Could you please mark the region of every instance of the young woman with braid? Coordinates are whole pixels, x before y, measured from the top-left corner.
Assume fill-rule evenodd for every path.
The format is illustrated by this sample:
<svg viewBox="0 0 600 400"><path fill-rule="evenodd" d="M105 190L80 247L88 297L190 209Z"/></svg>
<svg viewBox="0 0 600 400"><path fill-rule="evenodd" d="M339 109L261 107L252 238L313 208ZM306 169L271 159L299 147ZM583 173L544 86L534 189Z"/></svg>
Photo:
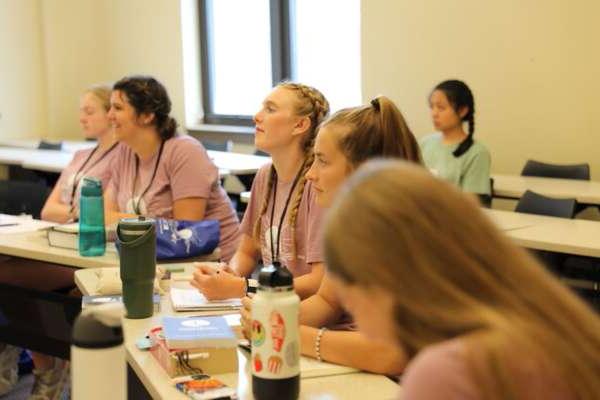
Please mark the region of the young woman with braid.
<svg viewBox="0 0 600 400"><path fill-rule="evenodd" d="M486 196L491 194L490 179L490 172L491 158L488 149L481 143L473 139L475 124L474 116L475 112L473 94L469 88L464 82L457 80L448 80L436 85L429 98L432 119L435 127L440 132L422 138L419 142L425 164L433 174L460 187L463 191ZM464 131L463 124L466 120L468 124L468 134Z"/></svg>
<svg viewBox="0 0 600 400"><path fill-rule="evenodd" d="M318 204L325 208L330 207L340 185L366 160L376 157L385 157L405 159L421 165L420 152L415 138L406 123L401 113L391 100L384 96L378 96L368 105L345 109L337 112L320 125L316 139L314 151L315 159L307 175L317 194ZM301 333L301 350L304 355L381 374L398 375L402 370L406 362L406 356L394 346L388 346L374 343L356 331L351 317L345 313L337 296L333 291L329 277L325 275L317 293L301 302L300 312ZM242 313L242 322L247 336L251 327L250 308L250 300L245 297Z"/></svg>
<svg viewBox="0 0 600 400"><path fill-rule="evenodd" d="M256 128L255 144L257 148L270 154L272 158L272 164L265 165L258 172L251 188L251 199L240 227L241 243L228 266L224 269L216 270L200 262L191 283L210 299L220 299L246 296L247 290L247 277L251 274L260 258L265 265L277 260L288 268L295 278L294 287L300 298L306 298L316 292L322 279L323 269L320 242L321 209L316 203L316 193L311 183L307 181L305 175L313 161L313 144L317 127L329 112L328 101L319 91L311 87L295 83L281 83L266 97L260 110L254 117Z"/></svg>

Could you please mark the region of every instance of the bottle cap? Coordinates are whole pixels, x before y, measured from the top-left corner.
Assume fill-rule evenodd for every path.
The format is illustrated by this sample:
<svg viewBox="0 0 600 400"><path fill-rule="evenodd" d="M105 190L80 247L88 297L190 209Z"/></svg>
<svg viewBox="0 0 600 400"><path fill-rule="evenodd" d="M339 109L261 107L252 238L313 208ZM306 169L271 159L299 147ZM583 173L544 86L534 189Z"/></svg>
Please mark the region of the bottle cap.
<svg viewBox="0 0 600 400"><path fill-rule="evenodd" d="M259 277L259 290L261 287L266 288L293 288L293 277L289 270L278 262L274 262L273 264L265 266L260 270Z"/></svg>
<svg viewBox="0 0 600 400"><path fill-rule="evenodd" d="M83 177L83 183L81 191L81 196L102 196L102 183L99 179L91 177Z"/></svg>

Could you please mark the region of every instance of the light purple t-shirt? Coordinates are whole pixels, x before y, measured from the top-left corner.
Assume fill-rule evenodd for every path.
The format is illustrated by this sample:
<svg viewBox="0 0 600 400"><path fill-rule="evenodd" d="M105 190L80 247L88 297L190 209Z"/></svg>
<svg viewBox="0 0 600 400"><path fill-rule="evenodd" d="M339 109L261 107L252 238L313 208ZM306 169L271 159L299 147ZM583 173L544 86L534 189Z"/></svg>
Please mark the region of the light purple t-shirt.
<svg viewBox="0 0 600 400"><path fill-rule="evenodd" d="M407 400L417 399L422 400L444 399L449 400L480 400L484 398L480 392L467 364L467 349L463 339L457 338L427 347L418 354L408 365L402 379L402 399ZM531 400L575 400L574 394L569 389L557 376L540 367L539 363L534 362L523 353L518 356L519 361L510 369L513 381L519 398Z"/></svg>
<svg viewBox="0 0 600 400"><path fill-rule="evenodd" d="M199 141L189 136L179 134L165 142L160 160L158 160L158 153L149 159L139 162L139 174L136 170L136 155L127 145L122 145L113 163L111 184L113 199L117 204L120 212L135 214L134 203L137 207L141 215L163 218L173 218L173 203L177 200L194 197L206 199L205 219L219 220L220 226L220 247L223 260L228 261L236 250L239 240L239 221L228 197L220 184L218 169L209 158L206 151ZM151 180L157 161L159 161L154 180ZM136 175L138 175L135 191L133 187ZM139 197L149 187L145 194Z"/></svg>
<svg viewBox="0 0 600 400"><path fill-rule="evenodd" d="M280 240L280 260L290 271L295 278L311 272L311 263L323 262L321 243L321 230L323 211L316 203L316 195L310 182L306 182L298 210L295 232L296 258L293 258L292 245L292 228L289 224L289 218L296 195L292 194L285 218L283 222ZM268 266L272 261L270 231L272 230L275 250L277 246L277 230L282 213L293 182L282 182L278 179L274 218L271 222L271 209L273 198L273 189L270 194L266 213L261 217L260 240L261 252L263 263ZM270 163L260 168L253 182L251 193L251 197L240 228L241 233L253 237L254 227L262 207L272 164Z"/></svg>
<svg viewBox="0 0 600 400"><path fill-rule="evenodd" d="M78 208L81 187L84 177L93 177L101 180L103 189L106 189L111 176L110 166L118 151L119 144L115 148L109 149L103 151L91 149L80 150L75 153L71 161L63 170L56 184L60 191L60 202L63 204L74 205ZM77 187L75 191L73 189L76 184Z"/></svg>

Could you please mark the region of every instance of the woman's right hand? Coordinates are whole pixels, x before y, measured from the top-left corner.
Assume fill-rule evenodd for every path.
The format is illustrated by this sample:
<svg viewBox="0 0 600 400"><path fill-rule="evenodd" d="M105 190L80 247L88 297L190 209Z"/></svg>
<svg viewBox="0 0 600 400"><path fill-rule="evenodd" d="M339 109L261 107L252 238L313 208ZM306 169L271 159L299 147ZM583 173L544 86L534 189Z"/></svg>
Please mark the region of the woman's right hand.
<svg viewBox="0 0 600 400"><path fill-rule="evenodd" d="M245 288L246 284L245 279L237 276L228 268L222 268L216 269L211 265L199 263L194 263L196 269L190 284L195 287L209 300L220 300L234 298L242 298L245 294Z"/></svg>

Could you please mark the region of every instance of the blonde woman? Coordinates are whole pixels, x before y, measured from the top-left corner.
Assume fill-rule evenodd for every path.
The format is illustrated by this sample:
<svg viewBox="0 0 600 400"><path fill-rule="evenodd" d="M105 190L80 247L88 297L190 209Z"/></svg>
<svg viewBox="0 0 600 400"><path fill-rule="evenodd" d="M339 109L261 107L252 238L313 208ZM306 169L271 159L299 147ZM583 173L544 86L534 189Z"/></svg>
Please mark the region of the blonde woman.
<svg viewBox="0 0 600 400"><path fill-rule="evenodd" d="M360 330L372 340L395 345L406 352L410 360L402 380L403 397L414 399L597 399L600 389L600 320L586 305L567 289L525 251L515 245L497 229L468 196L420 168L401 161L377 161L364 166L346 184L329 213L325 230L325 250L327 267L337 293L347 308L352 310Z"/></svg>
<svg viewBox="0 0 600 400"><path fill-rule="evenodd" d="M255 144L257 148L271 155L272 163L266 165L258 171L251 190L251 199L240 227L241 243L226 269L216 271L210 266L199 264L191 283L210 299L220 299L246 296L248 283L246 279L256 267L259 258L265 265L278 261L289 269L294 277L295 290L302 299L317 292L323 273L322 257L320 243L321 209L316 203L316 193L311 184L306 180L305 175L313 160L313 145L317 127L328 113L329 105L324 96L316 89L302 84L288 82L277 85L265 99L260 110L254 117L256 127Z"/></svg>
<svg viewBox="0 0 600 400"><path fill-rule="evenodd" d="M97 145L89 149L77 151L70 163L66 166L41 211L41 219L61 223L77 221L79 213L78 205L81 184L85 176L99 178L105 188L110 180L110 165L116 153L117 144L111 132L108 118L111 90L110 86L98 85L90 88L81 95L79 107L79 120L85 139L97 139ZM74 268L22 258L10 258L0 263L0 282L45 291L50 291L74 287ZM55 398L62 393L69 379L69 370L67 361L32 351L35 381L30 399ZM17 361L21 349L0 343L0 395L10 392L17 381Z"/></svg>
<svg viewBox="0 0 600 400"><path fill-rule="evenodd" d="M306 176L312 183L317 195L317 203L324 208L330 207L339 187L355 169L365 161L374 157L388 157L401 158L420 163L420 152L415 138L406 123L401 113L391 100L383 95L374 99L367 105L340 110L322 123L317 134L314 151L315 159ZM404 354L393 347L371 342L356 330L351 318L344 312L338 298L333 291L330 280L325 276L317 293L302 302L300 312L302 353L308 356L377 373L396 375L402 371L406 361ZM245 330L248 334L251 324L250 299L246 298L244 302L245 308L242 312Z"/></svg>

